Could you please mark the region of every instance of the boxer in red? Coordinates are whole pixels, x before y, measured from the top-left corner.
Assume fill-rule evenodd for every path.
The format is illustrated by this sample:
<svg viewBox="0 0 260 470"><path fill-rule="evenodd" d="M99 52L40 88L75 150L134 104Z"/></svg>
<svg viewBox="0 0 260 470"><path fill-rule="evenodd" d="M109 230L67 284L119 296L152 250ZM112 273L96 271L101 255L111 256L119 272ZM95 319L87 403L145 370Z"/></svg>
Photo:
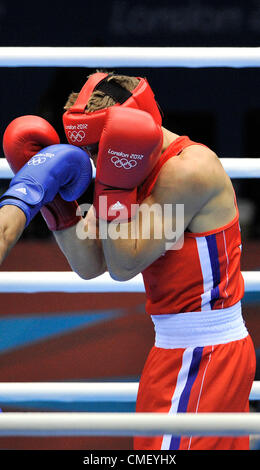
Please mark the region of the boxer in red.
<svg viewBox="0 0 260 470"><path fill-rule="evenodd" d="M180 136L162 127L161 117L147 80L98 73L91 76L78 95L70 96L63 119L65 131L70 144L83 148L92 155L96 168L94 203L83 222L88 234L98 233L99 237L76 238L75 221L69 227L53 228L56 239L75 271L86 280L108 270L113 279L124 281L142 272L147 297L146 310L151 317L155 328L155 344L147 359L140 382L137 401L137 412L163 412L167 413L190 412L249 412L249 395L255 374L255 354L251 339L245 327L241 311L241 302L244 292L244 284L240 269L241 241L238 210L232 184L215 153L203 145L192 141L187 136ZM249 437L178 437L166 435L135 439L135 449L210 450L249 449ZM105 227L107 237L101 236Z"/></svg>

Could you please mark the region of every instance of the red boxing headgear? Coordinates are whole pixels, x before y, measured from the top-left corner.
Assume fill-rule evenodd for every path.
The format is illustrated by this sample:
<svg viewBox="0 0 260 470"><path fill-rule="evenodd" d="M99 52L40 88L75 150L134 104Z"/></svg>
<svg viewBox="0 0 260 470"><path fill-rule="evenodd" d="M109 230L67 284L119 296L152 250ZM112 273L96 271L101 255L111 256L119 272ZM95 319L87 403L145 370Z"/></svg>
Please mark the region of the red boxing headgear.
<svg viewBox="0 0 260 470"><path fill-rule="evenodd" d="M92 112L85 112L87 104L91 95L94 90L101 90L105 93L113 97L117 104L114 106L125 106L145 111L152 115L156 123L162 125L162 118L152 91L146 79L137 77L140 80L136 88L131 92L127 90L114 81L106 81L110 74L97 72L89 78L81 90L76 101L72 107L63 114L63 123L66 136L69 143L73 145L82 147L98 143L100 139L105 122L108 107L106 108Z"/></svg>

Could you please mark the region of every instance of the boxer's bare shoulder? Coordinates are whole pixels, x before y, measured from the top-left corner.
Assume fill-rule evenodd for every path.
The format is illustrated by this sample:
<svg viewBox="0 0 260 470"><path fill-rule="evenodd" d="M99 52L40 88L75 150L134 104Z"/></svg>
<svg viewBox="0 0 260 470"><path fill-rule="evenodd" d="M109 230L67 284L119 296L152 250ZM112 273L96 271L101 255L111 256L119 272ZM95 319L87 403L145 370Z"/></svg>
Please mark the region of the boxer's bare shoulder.
<svg viewBox="0 0 260 470"><path fill-rule="evenodd" d="M219 191L223 184L223 169L216 154L206 147L195 145L185 149L180 154L169 159L163 166L159 174L153 191L158 195L162 193L169 203L179 199L185 200L190 197L204 201Z"/></svg>
<svg viewBox="0 0 260 470"><path fill-rule="evenodd" d="M194 145L187 148L179 155L170 159L163 165L153 190L152 196L155 202L166 204L184 204L185 208L185 219L187 219L187 225L191 231L197 232L201 232L214 229L230 222L236 215L236 210L233 186L219 159L216 154L206 147L198 145Z"/></svg>

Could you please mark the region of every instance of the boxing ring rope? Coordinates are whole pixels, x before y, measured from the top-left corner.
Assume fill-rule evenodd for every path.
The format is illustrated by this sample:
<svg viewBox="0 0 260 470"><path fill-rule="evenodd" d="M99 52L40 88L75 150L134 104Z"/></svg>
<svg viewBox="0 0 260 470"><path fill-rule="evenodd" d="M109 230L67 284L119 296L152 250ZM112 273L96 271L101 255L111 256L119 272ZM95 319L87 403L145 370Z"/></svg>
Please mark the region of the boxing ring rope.
<svg viewBox="0 0 260 470"><path fill-rule="evenodd" d="M239 48L227 47L137 47L26 47L0 47L0 66L5 67L107 67L190 67L194 68L205 67L260 67L260 47L241 47Z"/></svg>
<svg viewBox="0 0 260 470"><path fill-rule="evenodd" d="M0 385L0 403L3 404L33 402L39 402L54 401L60 403L69 403L104 402L115 403L120 402L131 403L136 401L139 382L59 382L20 382L14 383L2 382ZM260 400L260 381L254 381L250 394L250 400L255 401Z"/></svg>
<svg viewBox="0 0 260 470"><path fill-rule="evenodd" d="M0 414L0 436L66 436L70 435L79 436L135 436L139 435L147 436L168 434L177 436L181 435L190 436L200 435L225 436L233 436L252 435L260 433L260 414L230 413L206 413L196 414L190 413L186 414L180 413L172 415L161 413L102 413L80 412L65 413L61 412L41 413L12 412Z"/></svg>
<svg viewBox="0 0 260 470"><path fill-rule="evenodd" d="M177 414L171 415L160 413L62 413L46 413L10 413L0 413L0 436L24 436L109 435L113 436L154 435L170 434L188 436L203 435L234 436L260 434L260 414L228 413ZM180 67L189 67L193 68L206 67L260 67L260 48L178 47L180 48L162 47L93 47L89 48L61 47L0 47L0 67ZM0 403L7 403L37 401L53 401L67 403L76 402L132 402L136 400L138 382L118 383L39 383L0 383ZM81 280L75 273L65 272L0 272L0 293L35 292L145 292L141 275L123 283L112 280L107 273L93 280ZM220 160L224 168L231 178L260 178L260 158L225 158ZM260 292L260 272L243 272L246 292ZM13 173L4 159L0 157L0 179L10 179ZM250 394L250 400L260 400L260 382L254 382Z"/></svg>
<svg viewBox="0 0 260 470"><path fill-rule="evenodd" d="M113 280L107 272L94 279L86 280L79 277L76 273L68 271L43 271L35 272L25 271L21 272L9 271L0 272L0 293L32 293L49 292L88 293L121 292L144 293L144 286L141 273L130 280L122 282ZM244 279L246 292L254 293L260 291L260 271L244 271L242 274Z"/></svg>
<svg viewBox="0 0 260 470"><path fill-rule="evenodd" d="M230 158L220 158L220 161L228 175L232 178L239 178L243 179L252 178L260 178L260 158L238 158L232 157ZM13 173L9 166L7 161L3 158L0 158L0 179L9 179L13 177ZM94 172L95 174L95 168L93 168Z"/></svg>

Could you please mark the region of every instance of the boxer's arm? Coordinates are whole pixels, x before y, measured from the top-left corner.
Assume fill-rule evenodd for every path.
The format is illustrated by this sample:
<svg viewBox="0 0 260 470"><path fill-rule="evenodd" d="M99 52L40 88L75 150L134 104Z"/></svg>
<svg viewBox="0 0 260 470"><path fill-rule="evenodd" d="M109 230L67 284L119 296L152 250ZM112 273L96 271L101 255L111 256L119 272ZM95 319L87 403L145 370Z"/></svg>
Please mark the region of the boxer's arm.
<svg viewBox="0 0 260 470"><path fill-rule="evenodd" d="M107 269L102 246L97 226L97 222L93 212L93 208L90 208L85 218L81 220L78 224L64 230L54 231L53 233L58 244L68 261L73 271L77 273L82 279L92 279L104 273Z"/></svg>
<svg viewBox="0 0 260 470"><path fill-rule="evenodd" d="M26 222L26 218L24 212L19 208L15 206L7 205L0 209L0 265L4 259L20 237L24 229Z"/></svg>
<svg viewBox="0 0 260 470"><path fill-rule="evenodd" d="M179 249L181 246L183 233L193 218L211 197L216 189L205 170L205 165L201 168L199 162L194 162L193 168L189 160L188 164L172 159L164 165L151 195L145 199L139 207L138 216L129 222L116 225L112 223L108 225L108 237L102 240L103 248L108 270L113 278L122 281L130 279L145 269L169 249ZM121 239L117 236L120 230ZM176 246L176 240L179 241Z"/></svg>
<svg viewBox="0 0 260 470"><path fill-rule="evenodd" d="M98 232L96 238L93 233L97 231L95 218L90 216L84 219L84 225L89 234L92 233L93 238L81 239L77 236L75 225L64 230L53 232L56 240L61 249L65 255L73 270L81 277L85 279L90 279L98 276L107 270L101 243L98 237ZM7 205L0 208L0 265L18 240L23 232L26 222L26 218L24 212L18 207L11 205Z"/></svg>

